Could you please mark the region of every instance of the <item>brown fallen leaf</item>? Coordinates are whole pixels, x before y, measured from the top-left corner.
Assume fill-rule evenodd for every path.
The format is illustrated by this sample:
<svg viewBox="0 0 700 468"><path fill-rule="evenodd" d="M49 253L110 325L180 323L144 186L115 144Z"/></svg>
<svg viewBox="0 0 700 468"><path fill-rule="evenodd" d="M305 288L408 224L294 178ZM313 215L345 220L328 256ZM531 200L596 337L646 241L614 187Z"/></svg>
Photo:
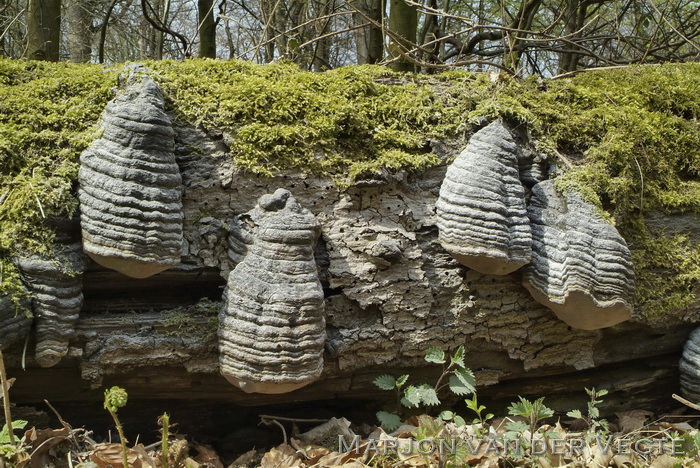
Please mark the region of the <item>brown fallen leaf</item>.
<svg viewBox="0 0 700 468"><path fill-rule="evenodd" d="M651 411L640 410L638 409L625 412L616 413L619 419L619 425L622 432L627 433L633 432L643 427L647 419L654 415Z"/></svg>
<svg viewBox="0 0 700 468"><path fill-rule="evenodd" d="M302 466L300 459L292 447L286 444L283 444L276 448L273 448L264 455L261 461L261 468L301 468Z"/></svg>
<svg viewBox="0 0 700 468"><path fill-rule="evenodd" d="M90 454L90 460L96 464L101 468L107 468L110 466L113 468L143 468L142 462L137 453L133 450L129 449L127 452L127 460L130 466L128 467L124 467L122 451L122 448L120 444L112 443L110 444L98 444L94 450Z"/></svg>
<svg viewBox="0 0 700 468"><path fill-rule="evenodd" d="M52 453L57 446L69 439L71 435L71 431L69 427L65 427L61 429L37 429L33 427L25 432L25 440L30 446L31 459L28 465L33 468L42 468L51 465Z"/></svg>
<svg viewBox="0 0 700 468"><path fill-rule="evenodd" d="M227 468L234 468L247 467L255 462L258 457L258 452L254 448L235 459Z"/></svg>
<svg viewBox="0 0 700 468"><path fill-rule="evenodd" d="M224 466L217 454L211 446L205 445L197 445L193 447L197 451L197 455L194 457L194 461L200 464L200 465L204 465L210 468L224 468Z"/></svg>

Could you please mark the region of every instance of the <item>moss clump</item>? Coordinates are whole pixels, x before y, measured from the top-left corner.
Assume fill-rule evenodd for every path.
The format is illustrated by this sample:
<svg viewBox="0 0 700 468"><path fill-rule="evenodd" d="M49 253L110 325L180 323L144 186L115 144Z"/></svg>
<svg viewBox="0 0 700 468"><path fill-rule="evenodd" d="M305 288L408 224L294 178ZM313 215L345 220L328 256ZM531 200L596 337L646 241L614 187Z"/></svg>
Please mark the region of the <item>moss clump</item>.
<svg viewBox="0 0 700 468"><path fill-rule="evenodd" d="M2 265L2 280L0 284L0 293L17 297L23 291L16 271L10 260L13 253L22 250L47 254L53 235L52 230L45 225L44 218L52 216L67 216L73 213L77 205L74 188L78 167L79 154L92 140L97 123L105 105L112 96L112 88L116 82L117 72L106 72L100 67L88 65L58 64L22 61L0 60L0 254Z"/></svg>
<svg viewBox="0 0 700 468"><path fill-rule="evenodd" d="M426 146L427 139L452 136L468 127L465 117L466 108L474 104L468 99L457 99L449 92L442 92L425 79L417 77L403 80L385 68L368 66L349 67L318 73L300 71L296 65L284 63L262 66L233 61L192 60L183 63L153 62L149 64L178 116L187 122L223 131L235 163L240 167L254 173L269 175L277 171L293 169L312 173L333 175L348 182L363 174L389 169L420 170L438 163L438 159ZM485 86L485 78L471 75L462 79Z"/></svg>
<svg viewBox="0 0 700 468"><path fill-rule="evenodd" d="M182 337L196 337L201 339L206 342L216 339L218 324L218 314L221 308L221 303L212 301L206 298L189 307L179 307L162 312L161 324L167 329L163 333L169 336Z"/></svg>

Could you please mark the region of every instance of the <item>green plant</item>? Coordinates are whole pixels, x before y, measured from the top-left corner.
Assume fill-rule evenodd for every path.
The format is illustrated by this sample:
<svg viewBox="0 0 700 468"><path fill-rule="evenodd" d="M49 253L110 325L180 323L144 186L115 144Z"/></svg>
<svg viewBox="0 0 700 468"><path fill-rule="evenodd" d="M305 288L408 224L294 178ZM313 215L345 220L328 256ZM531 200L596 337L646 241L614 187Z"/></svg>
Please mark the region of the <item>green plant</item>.
<svg viewBox="0 0 700 468"><path fill-rule="evenodd" d="M608 422L604 419L599 419L600 415L598 405L603 401L598 399L608 394L608 390L604 389L596 391L595 387L590 389L586 388L585 391L589 395L590 399L587 404L587 414L584 416L580 410L574 410L567 412L567 416L584 420L592 431L595 432L601 427L605 433L608 431Z"/></svg>
<svg viewBox="0 0 700 468"><path fill-rule="evenodd" d="M482 413L487 407L478 404L477 398L477 394L475 392L471 398L465 399L466 404L468 409L469 409L476 413L477 419L473 419L473 423L477 423L477 422L483 426L488 420L493 418L495 414L488 413L484 415Z"/></svg>
<svg viewBox="0 0 700 468"><path fill-rule="evenodd" d="M122 388L115 386L105 391L104 408L109 412L113 419L121 441L124 468L129 466L127 452L127 441L124 434L122 425L119 420L117 414L118 409L127 405L128 393Z"/></svg>
<svg viewBox="0 0 700 468"><path fill-rule="evenodd" d="M23 437L19 440L16 439L14 435L9 429L7 424L5 424L0 432L0 460L4 460L7 464L8 461L10 467L15 465L14 461L18 461L22 457L27 457L26 452L25 438ZM21 430L25 428L27 421L21 420L12 421L12 426L14 430L20 429Z"/></svg>
<svg viewBox="0 0 700 468"><path fill-rule="evenodd" d="M169 416L167 412L164 412L160 419L161 427L161 468L168 468L168 452L169 430Z"/></svg>
<svg viewBox="0 0 700 468"><path fill-rule="evenodd" d="M414 409L421 406L432 407L441 404L438 393L448 387L455 395L462 396L475 392L475 377L471 370L466 367L464 361L465 348L461 345L449 359L449 364L445 351L437 347L432 347L427 350L424 358L426 362L443 365L443 371L433 386L427 383L406 386L409 375L403 375L396 379L389 375L383 375L376 378L373 383L382 390L395 391L397 400L397 411L402 406L409 409ZM384 430L391 431L399 427L401 423L401 418L398 414L385 411L378 411L377 416ZM461 417L458 422L465 423ZM453 415L451 419L456 419Z"/></svg>
<svg viewBox="0 0 700 468"><path fill-rule="evenodd" d="M529 430L529 434L528 447L532 447L535 435L538 430L537 424L544 419L553 416L554 411L543 404L544 396L532 402L520 396L518 401L511 404L508 408L508 412L511 416L522 417L526 418L528 422L518 421L512 421L507 424L507 428L511 434L506 433L509 439L514 435L522 436L524 432Z"/></svg>

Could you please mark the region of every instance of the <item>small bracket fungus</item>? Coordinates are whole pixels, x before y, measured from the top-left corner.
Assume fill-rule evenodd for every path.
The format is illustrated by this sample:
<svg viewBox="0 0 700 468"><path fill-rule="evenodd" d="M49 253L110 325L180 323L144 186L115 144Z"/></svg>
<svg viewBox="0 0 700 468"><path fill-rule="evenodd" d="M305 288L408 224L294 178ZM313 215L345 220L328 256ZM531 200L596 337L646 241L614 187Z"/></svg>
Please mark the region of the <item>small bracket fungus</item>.
<svg viewBox="0 0 700 468"><path fill-rule="evenodd" d="M496 121L474 134L468 145L449 167L441 187L436 207L440 243L459 263L482 273L501 275L511 273L529 262L531 255L531 233L526 210L524 189L519 179L518 166L518 148L512 134L500 121Z"/></svg>
<svg viewBox="0 0 700 468"><path fill-rule="evenodd" d="M79 242L66 245L56 245L54 257L34 255L17 257L16 262L23 279L32 295L32 307L35 315L37 336L36 359L41 367L51 367L56 364L67 354L69 341L75 332L74 328L83 304L82 277L88 262Z"/></svg>
<svg viewBox="0 0 700 468"><path fill-rule="evenodd" d="M23 342L30 332L33 319L31 314L28 313L30 306L29 301L23 298L19 308L12 300L10 296L2 296L0 299L0 350L5 350L14 345Z"/></svg>
<svg viewBox="0 0 700 468"><path fill-rule="evenodd" d="M323 368L323 350L325 339L324 295L318 276L313 250L320 233L320 226L312 213L301 206L287 190L279 189L275 193L262 196L253 210L243 216L248 221L237 225L248 232L239 234L233 257L239 261L229 275L225 294L226 302L219 318L220 371L229 382L247 392L274 394L290 392L317 380ZM242 249L241 242L249 243Z"/></svg>
<svg viewBox="0 0 700 468"><path fill-rule="evenodd" d="M681 390L684 396L693 402L700 402L700 327L693 330L686 341L681 359L679 363Z"/></svg>
<svg viewBox="0 0 700 468"><path fill-rule="evenodd" d="M553 179L535 185L528 210L531 223L533 242L532 262L523 271L523 284L537 301L553 310L558 317L572 327L587 330L605 328L627 320L631 317L634 288L634 276L630 251L616 228L602 218L593 205L584 201L580 195L571 191L564 195L559 194L555 188Z"/></svg>
<svg viewBox="0 0 700 468"><path fill-rule="evenodd" d="M160 89L141 67L131 67L125 90L107 105L102 118L102 135L81 156L79 197L84 251L99 264L135 278L145 278L172 267L180 262L183 239L183 220L181 196L181 177L174 153L174 132L169 118L164 111L164 100Z"/></svg>

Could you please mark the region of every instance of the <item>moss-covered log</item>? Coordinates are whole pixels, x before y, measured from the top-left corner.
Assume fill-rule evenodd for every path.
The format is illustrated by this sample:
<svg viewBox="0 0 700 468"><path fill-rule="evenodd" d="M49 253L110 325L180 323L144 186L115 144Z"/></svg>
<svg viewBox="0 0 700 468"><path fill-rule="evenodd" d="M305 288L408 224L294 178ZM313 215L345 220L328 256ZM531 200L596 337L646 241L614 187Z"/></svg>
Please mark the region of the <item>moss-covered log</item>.
<svg viewBox="0 0 700 468"><path fill-rule="evenodd" d="M180 266L143 280L130 279L92 264L84 275L84 305L67 358L52 370L39 370L30 358L29 369L13 388L17 401L30 402L38 398L71 400L71 391L31 387L45 376L99 396L99 387L116 383L133 389L139 397L186 398L197 395L252 404L348 395L374 397L372 379L380 372L410 368L413 375L428 373L421 356L430 345L453 349L463 344L483 391L497 398L520 392L514 383L527 378L528 390L549 393L542 382L552 382L583 395L581 386L624 384L650 401L677 376L676 362L691 324L700 322L698 283L700 276L700 123L700 67L696 65L646 67L593 73L574 79L536 83L454 72L430 77L398 75L379 67L351 67L319 74L300 72L291 65L254 66L243 62L194 61L150 63L151 75L163 89L175 133L175 154L183 182L185 255ZM434 207L448 165L475 130L499 116L516 128L523 148L558 177L559 188L575 188L612 220L631 248L638 287L632 322L597 331L572 330L528 295L518 271L499 277L477 273L457 263L439 244ZM262 398L235 390L217 374L216 316L221 306L222 272L228 272L227 224L234 216L251 211L259 197L284 187L320 221L322 233L315 254L324 291L328 330L321 381L287 395ZM25 291L11 261L17 250L47 254L54 236L44 217L67 217L75 213L78 156L96 137L98 120L117 83L120 67L105 69L96 66L0 61L0 193L0 250L3 260L2 293L21 305ZM20 346L10 357L12 366L19 366Z"/></svg>

